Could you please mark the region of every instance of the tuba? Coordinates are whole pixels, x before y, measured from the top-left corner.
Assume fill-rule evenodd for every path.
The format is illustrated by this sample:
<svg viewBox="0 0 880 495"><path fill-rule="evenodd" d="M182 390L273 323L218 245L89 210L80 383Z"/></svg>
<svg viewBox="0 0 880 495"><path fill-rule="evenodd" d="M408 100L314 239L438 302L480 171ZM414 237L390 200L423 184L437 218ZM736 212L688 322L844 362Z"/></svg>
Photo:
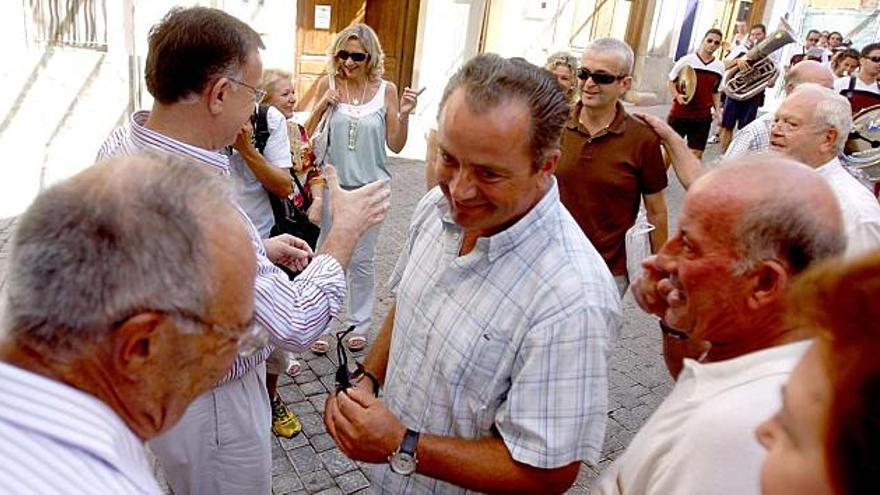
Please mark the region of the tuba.
<svg viewBox="0 0 880 495"><path fill-rule="evenodd" d="M727 97L740 101L749 99L765 89L768 85L776 79L779 71L775 63L770 59L769 55L788 44L794 42L794 38L788 30L781 28L751 48L744 56L751 66L742 72L736 65L726 72L724 80L724 91Z"/></svg>
<svg viewBox="0 0 880 495"><path fill-rule="evenodd" d="M846 142L842 159L843 163L858 171L864 178L873 183L880 183L880 104L860 110L853 118L853 126Z"/></svg>

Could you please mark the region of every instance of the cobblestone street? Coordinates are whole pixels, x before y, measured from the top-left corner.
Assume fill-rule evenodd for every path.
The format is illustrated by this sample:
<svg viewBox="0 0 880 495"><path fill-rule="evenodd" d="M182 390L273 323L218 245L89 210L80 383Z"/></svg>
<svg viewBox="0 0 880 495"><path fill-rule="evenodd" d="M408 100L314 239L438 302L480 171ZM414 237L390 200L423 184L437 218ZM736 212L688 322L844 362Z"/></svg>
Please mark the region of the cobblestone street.
<svg viewBox="0 0 880 495"><path fill-rule="evenodd" d="M336 494L371 493L365 466L347 459L337 448L325 430L322 419L323 403L334 384L335 358L335 339L331 339L330 358L305 352L300 355L304 367L302 373L293 379L282 375L279 391L283 399L299 417L303 426L303 432L292 439L273 439L273 488L275 494L296 494L305 493ZM637 430L668 393L672 385L662 361L659 334L653 319L645 315L634 306L631 296L627 294L624 300L624 323L614 349L610 365L610 405L608 426L603 456L598 466L584 466L569 493L589 493L590 481L603 466L615 459L628 444ZM391 157L390 168L393 175L393 207L383 227L377 251L376 274L378 285L378 301L374 315L374 327L379 325L387 312L391 301L386 282L405 240L410 214L424 192L424 162ZM15 219L1 219L0 224L0 290L5 284L9 242ZM667 197L670 219L670 229L674 228L683 193L676 179L671 177ZM705 161L711 162L718 154L717 145L710 145ZM668 107L651 107L638 109L662 115ZM334 322L332 332L341 329L342 323ZM365 352L355 354L362 358Z"/></svg>

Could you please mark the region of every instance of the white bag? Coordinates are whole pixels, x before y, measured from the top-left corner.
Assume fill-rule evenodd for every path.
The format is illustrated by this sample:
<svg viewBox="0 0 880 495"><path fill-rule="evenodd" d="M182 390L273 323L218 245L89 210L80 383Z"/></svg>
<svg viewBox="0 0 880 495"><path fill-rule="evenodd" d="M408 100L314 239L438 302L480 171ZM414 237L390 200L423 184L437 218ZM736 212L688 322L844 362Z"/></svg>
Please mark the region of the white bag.
<svg viewBox="0 0 880 495"><path fill-rule="evenodd" d="M318 124L316 129L311 138L311 144L316 160L316 164L320 166L324 165L329 152L330 140L330 120L333 109L332 107L327 107ZM330 75L328 81L330 89L335 89L335 78Z"/></svg>
<svg viewBox="0 0 880 495"><path fill-rule="evenodd" d="M644 259L651 255L650 232L656 228L647 221L646 212L643 205L640 205L639 211L634 225L626 232L625 237L626 262L629 282L632 283L640 276L643 269L641 264Z"/></svg>

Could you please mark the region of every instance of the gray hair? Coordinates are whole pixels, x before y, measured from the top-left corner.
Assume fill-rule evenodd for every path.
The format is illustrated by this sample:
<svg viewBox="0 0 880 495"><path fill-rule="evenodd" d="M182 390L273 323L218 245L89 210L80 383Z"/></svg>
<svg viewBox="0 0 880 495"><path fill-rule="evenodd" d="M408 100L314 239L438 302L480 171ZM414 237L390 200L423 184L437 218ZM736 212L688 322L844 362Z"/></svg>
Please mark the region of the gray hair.
<svg viewBox="0 0 880 495"><path fill-rule="evenodd" d="M611 52L617 56L621 63L621 67L626 75L631 75L634 67L634 54L632 48L626 43L615 38L607 37L597 39L590 42L585 46L584 51Z"/></svg>
<svg viewBox="0 0 880 495"><path fill-rule="evenodd" d="M99 164L41 193L19 219L11 243L4 324L10 338L47 344L58 350L75 350L83 344L101 339L119 323L139 312L148 310L204 315L216 289L205 229L216 219L234 215L228 190L198 165L190 161L168 155L150 154L113 159Z"/></svg>
<svg viewBox="0 0 880 495"><path fill-rule="evenodd" d="M480 54L470 60L450 78L440 101L438 115L442 112L449 97L460 87L465 89L465 100L470 109L476 112L485 112L512 100L521 101L527 106L531 123L529 148L534 159L533 166L537 169L551 152L559 148L563 127L567 120L570 108L565 95L559 89L557 80L551 73L520 58L505 59L496 54Z"/></svg>
<svg viewBox="0 0 880 495"><path fill-rule="evenodd" d="M798 86L792 94L803 92L812 92L817 93L815 102L814 123L835 129L838 135L835 144L835 149L838 154L842 152L853 124L851 104L848 99L830 89L814 83L805 83Z"/></svg>
<svg viewBox="0 0 880 495"><path fill-rule="evenodd" d="M841 229L831 227L802 203L773 198L754 205L741 217L732 230L737 243L737 250L742 256L734 270L741 274L756 266L763 260L776 259L786 262L791 275L797 275L816 261L843 254L846 246L846 238Z"/></svg>

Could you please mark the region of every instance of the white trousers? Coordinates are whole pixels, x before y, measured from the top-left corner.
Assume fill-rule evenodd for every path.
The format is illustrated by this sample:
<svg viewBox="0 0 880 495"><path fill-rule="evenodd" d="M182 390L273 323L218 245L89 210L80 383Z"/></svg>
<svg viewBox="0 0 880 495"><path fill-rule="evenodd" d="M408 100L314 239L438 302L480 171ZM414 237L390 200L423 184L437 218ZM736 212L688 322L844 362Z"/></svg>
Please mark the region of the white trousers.
<svg viewBox="0 0 880 495"><path fill-rule="evenodd" d="M375 271L375 252L382 224L378 224L368 230L359 240L351 257L349 264L345 268L347 284L347 326L355 325L356 329L349 335L366 335L371 329L374 306L376 298ZM329 196L325 189L322 217L321 233L318 243L319 248L323 243L325 235L329 232L331 225L329 210Z"/></svg>
<svg viewBox="0 0 880 495"><path fill-rule="evenodd" d="M238 379L214 388L198 397L188 408L181 421L168 431L150 441L149 445L164 469L168 482L176 495L271 494L271 412L265 387L265 365L261 364Z"/></svg>

